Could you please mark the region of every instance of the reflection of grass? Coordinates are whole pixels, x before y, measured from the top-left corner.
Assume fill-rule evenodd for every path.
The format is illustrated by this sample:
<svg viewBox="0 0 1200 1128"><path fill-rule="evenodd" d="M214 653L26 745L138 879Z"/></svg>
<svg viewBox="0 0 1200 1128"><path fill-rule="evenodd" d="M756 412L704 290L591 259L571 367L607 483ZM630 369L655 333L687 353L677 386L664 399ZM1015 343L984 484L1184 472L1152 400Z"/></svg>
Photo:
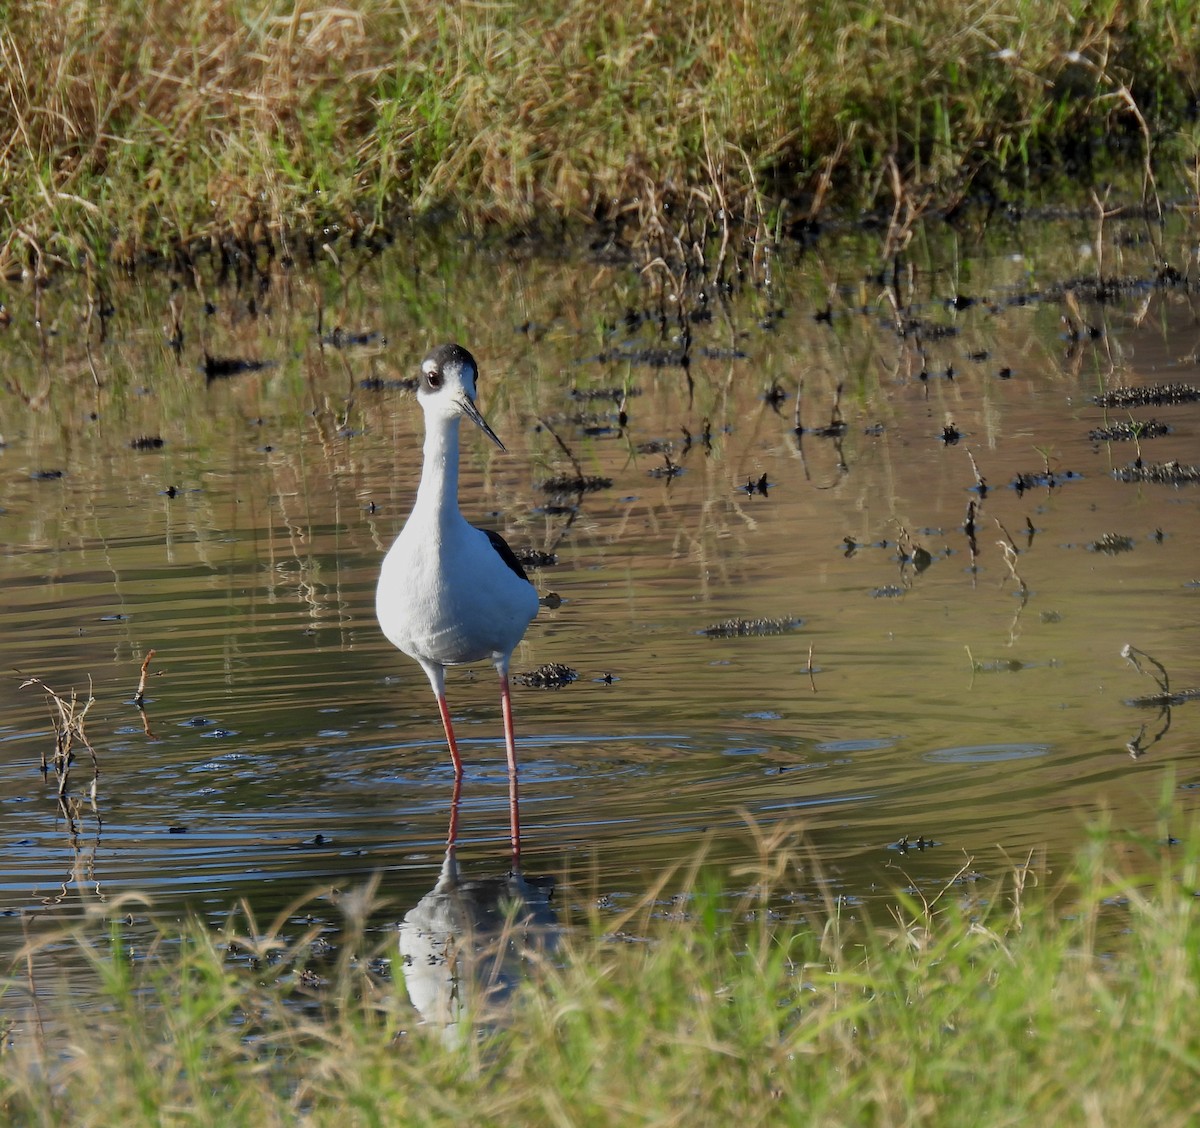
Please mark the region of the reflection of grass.
<svg viewBox="0 0 1200 1128"><path fill-rule="evenodd" d="M1115 134L1141 164L1145 149L1184 127L1197 91L1200 30L1193 5L1182 2L1121 5L1090 0L927 2L892 12L877 4L696 1L685 5L562 3L455 5L358 0L342 5L194 3L149 6L125 0L96 5L29 1L7 5L0 45L0 138L5 138L3 203L8 252L76 256L85 248L103 252L116 234L118 255L135 254L143 237L160 247L222 229L245 245L278 233L278 224L313 225L333 217L357 229L401 205L424 210L449 200L474 220L522 220L543 209L569 215L618 214L651 225L675 219L646 202L697 192L714 213L776 186L818 212L824 200L886 204L902 229L933 193L952 198L978 177L1036 174L1049 154L1087 165Z"/></svg>
<svg viewBox="0 0 1200 1128"><path fill-rule="evenodd" d="M1200 951L1195 899L1200 846L1193 835L1164 857L1158 878L1131 879L1114 868L1130 844L1098 838L1078 859L1073 876L1053 896L1019 866L1006 880L983 881L965 869L929 902L897 893L890 915L869 924L858 909L815 899L806 924L783 923L769 911L817 886L778 842L764 842L762 871L747 875L754 892L738 898L699 878L669 901L652 899L616 922L600 918L577 932L563 961L538 967L510 1017L483 1038L448 1041L419 1028L402 992L372 955L395 955L395 935L362 932L365 902L356 904L332 954L320 936L320 915L286 914L271 928L235 918L224 932L167 925L145 958L132 959L119 932L105 943L77 939L92 976L57 1003L40 1002L39 1022L13 1021L0 1065L0 1109L10 1123L159 1124L163 1117L213 1124L352 1123L674 1123L685 1108L688 1123L1184 1124L1192 1122L1200 1028L1193 1020ZM22 979L8 990L10 1005L28 984ZM28 966L44 967L45 951L33 953Z"/></svg>

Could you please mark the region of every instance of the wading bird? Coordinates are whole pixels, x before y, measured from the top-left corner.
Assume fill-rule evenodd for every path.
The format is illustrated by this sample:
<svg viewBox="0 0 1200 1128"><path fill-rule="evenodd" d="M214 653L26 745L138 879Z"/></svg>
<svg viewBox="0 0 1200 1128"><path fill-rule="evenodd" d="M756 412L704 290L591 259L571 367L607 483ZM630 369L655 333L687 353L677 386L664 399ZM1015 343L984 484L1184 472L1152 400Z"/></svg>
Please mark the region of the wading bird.
<svg viewBox="0 0 1200 1128"><path fill-rule="evenodd" d="M458 505L459 421L465 415L504 451L505 447L475 405L478 368L473 356L459 344L444 344L432 350L422 363L417 397L426 417L422 472L412 513L382 563L376 598L376 614L384 634L399 649L422 665L435 694L455 773L456 791L463 771L445 695L445 667L488 659L498 671L509 776L510 826L514 862L518 864L520 844L516 755L509 680L510 656L540 608L537 593L509 546L497 533L472 527L463 517ZM457 837L457 803L452 805L449 842Z"/></svg>

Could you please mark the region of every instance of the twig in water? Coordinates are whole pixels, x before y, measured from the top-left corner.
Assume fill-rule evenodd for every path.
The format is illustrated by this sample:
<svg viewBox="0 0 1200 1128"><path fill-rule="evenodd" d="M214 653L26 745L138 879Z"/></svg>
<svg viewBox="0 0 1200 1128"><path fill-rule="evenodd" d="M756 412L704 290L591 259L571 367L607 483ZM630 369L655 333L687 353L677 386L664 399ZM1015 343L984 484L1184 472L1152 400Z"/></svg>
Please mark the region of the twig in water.
<svg viewBox="0 0 1200 1128"><path fill-rule="evenodd" d="M1151 656L1127 643L1122 649L1121 656L1129 661L1140 674L1151 677L1157 684L1163 696L1170 696L1169 676L1164 666ZM1138 656L1144 658L1160 671L1161 677L1143 668L1138 660Z"/></svg>
<svg viewBox="0 0 1200 1128"><path fill-rule="evenodd" d="M997 528L1001 531L1005 538L1009 547L1015 556L1019 551L1014 540L1002 522L998 518L994 518Z"/></svg>
<svg viewBox="0 0 1200 1128"><path fill-rule="evenodd" d="M55 727L55 750L53 758L53 765L58 781L58 794L61 798L65 794L69 779L71 764L74 758L73 748L76 740L86 747L91 757L93 772L91 792L94 803L99 773L97 755L86 734L85 727L86 714L94 702L89 676L89 694L86 702L80 708L76 693L72 689L69 701L48 687L40 678L30 677L19 687L38 686L47 695L52 717L57 711L57 723ZM49 766L43 750L41 758L41 767L44 775L48 770Z"/></svg>
<svg viewBox="0 0 1200 1128"><path fill-rule="evenodd" d="M141 667L138 687L133 701L139 712L143 725L144 734L150 741L157 741L159 737L151 730L148 714L145 707L145 690L149 665L156 652L152 647L147 653Z"/></svg>
<svg viewBox="0 0 1200 1128"><path fill-rule="evenodd" d="M988 490L985 478L981 475L973 453L967 448L966 453L970 461L975 478L979 496L981 500L986 497Z"/></svg>
<svg viewBox="0 0 1200 1128"><path fill-rule="evenodd" d="M1005 562L1014 581L1018 584L1021 591L1023 601L1028 598L1028 587L1016 568L1015 561L1019 555L1019 551L1007 530L999 520L995 519L996 525L1004 535L1005 539L997 542L1003 553Z"/></svg>
<svg viewBox="0 0 1200 1128"><path fill-rule="evenodd" d="M968 541L972 569L976 568L978 551L976 516L978 508L975 500L971 499L968 504L967 512L962 526Z"/></svg>
<svg viewBox="0 0 1200 1128"><path fill-rule="evenodd" d="M846 426L840 405L844 388L844 383L839 381L836 386L834 403L832 407L828 429L832 434L845 430Z"/></svg>
<svg viewBox="0 0 1200 1128"><path fill-rule="evenodd" d="M1126 745L1126 749L1132 759L1137 760L1146 754L1151 747L1163 739L1171 727L1172 719L1172 711L1169 705L1164 704L1161 708L1157 719L1161 718L1164 722L1162 726L1149 740L1144 739L1150 722L1145 722L1140 726L1139 731Z"/></svg>
<svg viewBox="0 0 1200 1128"><path fill-rule="evenodd" d="M806 670L809 677L811 689L814 694L818 693L815 681L815 669L813 665L813 659L814 643L810 641Z"/></svg>
<svg viewBox="0 0 1200 1128"><path fill-rule="evenodd" d="M155 653L155 649L150 649L146 654L140 670L140 676L138 685L134 700L135 705L140 709L144 709L145 695L144 697L149 665Z"/></svg>
<svg viewBox="0 0 1200 1128"><path fill-rule="evenodd" d="M582 466L570 448L546 419L539 417L538 422L553 438L571 463L579 480L584 477Z"/></svg>

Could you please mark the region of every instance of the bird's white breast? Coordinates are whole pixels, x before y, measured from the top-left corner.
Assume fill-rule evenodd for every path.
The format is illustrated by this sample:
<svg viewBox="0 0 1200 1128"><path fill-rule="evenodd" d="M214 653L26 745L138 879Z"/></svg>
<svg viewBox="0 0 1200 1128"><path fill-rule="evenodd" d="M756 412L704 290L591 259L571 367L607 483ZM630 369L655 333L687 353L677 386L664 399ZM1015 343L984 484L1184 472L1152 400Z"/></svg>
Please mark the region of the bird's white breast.
<svg viewBox="0 0 1200 1128"><path fill-rule="evenodd" d="M458 513L433 525L417 520L415 512L384 559L377 591L376 612L384 633L395 646L415 659L450 665L509 655L539 609L535 588L508 567L484 533L470 526Z"/></svg>

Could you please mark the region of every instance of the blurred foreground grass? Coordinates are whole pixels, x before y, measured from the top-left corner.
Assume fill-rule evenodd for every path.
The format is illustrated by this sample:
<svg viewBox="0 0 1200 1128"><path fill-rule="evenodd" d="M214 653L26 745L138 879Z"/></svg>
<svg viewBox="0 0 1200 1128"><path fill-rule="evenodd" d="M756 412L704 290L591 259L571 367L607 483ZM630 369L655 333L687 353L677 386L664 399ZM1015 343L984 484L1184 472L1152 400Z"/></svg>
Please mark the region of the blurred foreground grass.
<svg viewBox="0 0 1200 1128"><path fill-rule="evenodd" d="M484 1015L478 1034L452 1036L420 1021L401 987L394 929L366 930L367 895L346 896L347 920L331 945L296 912L265 929L238 915L217 933L203 925L163 926L153 950L132 957L120 935L79 929L69 943L89 969L56 989L42 958L63 948L40 941L15 966L3 1001L8 1024L0 1064L0 1111L5 1123L59 1125L508 1124L1109 1124L1182 1125L1195 1123L1200 1101L1200 1029L1194 1020L1200 974L1200 935L1196 916L1200 838L1193 829L1185 842L1134 843L1116 834L1096 833L1069 876L1048 881L1024 865L993 880L964 870L931 902L900 893L868 908L812 898L821 885L782 833L759 842L760 860L738 895L710 883L702 868L675 876L623 918L574 921L553 956L526 951L526 979L500 1015Z"/></svg>

